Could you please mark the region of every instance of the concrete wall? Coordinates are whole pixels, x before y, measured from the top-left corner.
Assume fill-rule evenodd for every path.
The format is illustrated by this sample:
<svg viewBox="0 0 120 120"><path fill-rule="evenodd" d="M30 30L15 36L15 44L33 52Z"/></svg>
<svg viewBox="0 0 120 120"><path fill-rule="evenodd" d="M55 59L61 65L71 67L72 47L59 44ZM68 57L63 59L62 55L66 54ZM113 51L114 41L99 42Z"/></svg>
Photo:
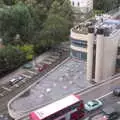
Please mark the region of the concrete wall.
<svg viewBox="0 0 120 120"><path fill-rule="evenodd" d="M74 39L79 40L87 41L88 39L88 38L87 34L80 34L79 32L75 32L75 31L71 29L70 36L70 37Z"/></svg>
<svg viewBox="0 0 120 120"><path fill-rule="evenodd" d="M105 79L113 75L114 75L116 66L117 51L118 46L118 42L120 37L119 38L120 31L117 32L110 36L105 36L104 39L104 51L103 66L103 75L102 79Z"/></svg>
<svg viewBox="0 0 120 120"><path fill-rule="evenodd" d="M102 78L102 74L103 70L102 71L103 67L103 55L104 41L104 35L103 34L104 30L102 29L98 29L97 33L96 42L96 59L95 66L96 64L95 69L95 82L99 82Z"/></svg>
<svg viewBox="0 0 120 120"><path fill-rule="evenodd" d="M93 65L93 48L95 36L94 35L94 28L90 27L92 28L88 28L88 33L89 31L88 36L89 39L88 40L87 55L87 80L90 81L92 80L92 75L93 67L92 69Z"/></svg>

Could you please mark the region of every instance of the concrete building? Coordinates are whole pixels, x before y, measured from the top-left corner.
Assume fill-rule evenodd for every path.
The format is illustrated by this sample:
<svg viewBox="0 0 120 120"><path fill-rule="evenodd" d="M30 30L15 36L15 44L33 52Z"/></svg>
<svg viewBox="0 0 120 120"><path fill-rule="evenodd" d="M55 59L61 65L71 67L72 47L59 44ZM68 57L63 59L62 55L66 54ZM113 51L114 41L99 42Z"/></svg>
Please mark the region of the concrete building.
<svg viewBox="0 0 120 120"><path fill-rule="evenodd" d="M117 72L119 72L120 64L120 55L119 57L120 51L120 22L119 20L109 19L105 18L107 19L100 18L99 20L93 19L85 22L78 25L71 29L70 40L71 38L71 56L79 59L84 60L87 62L87 80L90 81L100 82L100 81L108 78L115 74Z"/></svg>
<svg viewBox="0 0 120 120"><path fill-rule="evenodd" d="M82 13L86 13L92 10L93 8L93 0L70 0L71 4L74 8L79 9Z"/></svg>

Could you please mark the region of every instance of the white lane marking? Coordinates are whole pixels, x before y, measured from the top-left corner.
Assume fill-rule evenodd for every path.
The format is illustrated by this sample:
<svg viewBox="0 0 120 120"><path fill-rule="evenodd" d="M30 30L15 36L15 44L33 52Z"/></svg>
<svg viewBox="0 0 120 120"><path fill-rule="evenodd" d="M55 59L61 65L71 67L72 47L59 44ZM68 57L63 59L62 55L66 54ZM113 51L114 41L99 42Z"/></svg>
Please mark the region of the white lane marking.
<svg viewBox="0 0 120 120"><path fill-rule="evenodd" d="M11 90L11 89L4 86L2 86L3 89L10 92Z"/></svg>
<svg viewBox="0 0 120 120"><path fill-rule="evenodd" d="M0 96L3 97L5 95L1 93L0 92Z"/></svg>
<svg viewBox="0 0 120 120"><path fill-rule="evenodd" d="M25 77L28 78L32 78L32 77L25 74L21 74Z"/></svg>
<svg viewBox="0 0 120 120"><path fill-rule="evenodd" d="M33 71L27 70L28 72L36 75L37 73Z"/></svg>
<svg viewBox="0 0 120 120"><path fill-rule="evenodd" d="M120 101L117 101L117 104L120 104Z"/></svg>
<svg viewBox="0 0 120 120"><path fill-rule="evenodd" d="M96 99L100 99L105 97L113 93L113 91L112 91L108 93L102 96L101 96L98 98Z"/></svg>

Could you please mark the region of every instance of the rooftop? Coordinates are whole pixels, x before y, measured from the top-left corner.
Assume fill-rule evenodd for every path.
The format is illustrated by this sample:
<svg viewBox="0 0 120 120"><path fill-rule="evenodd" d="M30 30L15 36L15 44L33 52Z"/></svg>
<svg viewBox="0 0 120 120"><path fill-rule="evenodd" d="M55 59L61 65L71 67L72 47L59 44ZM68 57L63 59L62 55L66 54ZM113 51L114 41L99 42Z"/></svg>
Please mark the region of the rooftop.
<svg viewBox="0 0 120 120"><path fill-rule="evenodd" d="M88 27L90 26L94 26L96 30L97 29L100 28L104 28L109 34L118 29L120 29L120 20L116 20L111 17L112 16L107 15L104 15L100 16L95 16L95 18L93 18L84 22L79 24L73 28L72 27L72 31L76 32L77 33L84 34L88 34Z"/></svg>

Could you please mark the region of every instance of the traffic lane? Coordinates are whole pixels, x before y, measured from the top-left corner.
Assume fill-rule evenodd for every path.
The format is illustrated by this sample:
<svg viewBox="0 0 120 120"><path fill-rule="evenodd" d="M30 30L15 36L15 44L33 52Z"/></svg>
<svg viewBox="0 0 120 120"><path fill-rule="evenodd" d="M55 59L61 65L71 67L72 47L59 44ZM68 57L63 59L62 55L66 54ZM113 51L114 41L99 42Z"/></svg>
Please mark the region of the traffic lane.
<svg viewBox="0 0 120 120"><path fill-rule="evenodd" d="M110 106L113 106L113 108L115 104L119 104L120 106L120 97L114 96L112 92L112 91L108 93L107 94L102 96L96 99L100 99L98 100L102 101L103 104L104 105L99 108L95 110L89 112L85 111L85 118L89 116L90 118L90 116L94 116L101 113L103 108Z"/></svg>
<svg viewBox="0 0 120 120"><path fill-rule="evenodd" d="M114 106L114 104L119 104L120 102L120 97L116 96L111 92L112 93L102 98L99 99L103 102L103 107L112 106Z"/></svg>
<svg viewBox="0 0 120 120"><path fill-rule="evenodd" d="M99 98L99 97L104 95L107 94L113 90L113 88L114 88L120 84L120 77L116 78L115 78L108 81L104 83L94 86L87 90L81 93L77 93L80 94L81 98L86 102L92 99L94 99Z"/></svg>

